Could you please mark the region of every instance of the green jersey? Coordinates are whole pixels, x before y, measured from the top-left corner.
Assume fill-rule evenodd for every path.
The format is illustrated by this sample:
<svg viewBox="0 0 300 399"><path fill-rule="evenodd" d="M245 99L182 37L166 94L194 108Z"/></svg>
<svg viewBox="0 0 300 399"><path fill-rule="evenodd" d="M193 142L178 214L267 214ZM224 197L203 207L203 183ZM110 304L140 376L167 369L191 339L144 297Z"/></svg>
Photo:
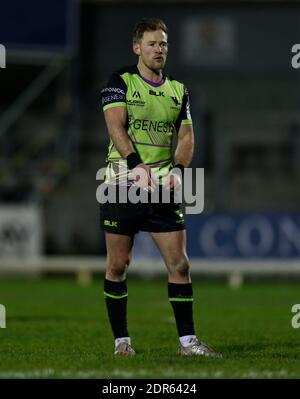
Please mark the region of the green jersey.
<svg viewBox="0 0 300 399"><path fill-rule="evenodd" d="M101 92L103 111L113 107L126 107L127 113L127 131L135 149L144 163L150 166L158 178L166 176L172 167L172 143L174 133L178 131L182 124L192 124L188 91L182 83L166 75L159 84L144 79L139 73L137 66L131 66L113 73ZM127 182L128 176L127 162L122 157L112 141L110 140L107 157L106 182L121 184Z"/></svg>

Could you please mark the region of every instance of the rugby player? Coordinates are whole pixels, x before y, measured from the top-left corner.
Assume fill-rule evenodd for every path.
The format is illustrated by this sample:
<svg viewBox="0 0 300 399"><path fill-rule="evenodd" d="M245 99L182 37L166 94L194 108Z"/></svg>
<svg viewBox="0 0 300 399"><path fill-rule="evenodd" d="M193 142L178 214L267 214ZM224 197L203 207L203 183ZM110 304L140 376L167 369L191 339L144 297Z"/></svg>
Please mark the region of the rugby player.
<svg viewBox="0 0 300 399"><path fill-rule="evenodd" d="M163 73L168 53L168 36L166 24L161 19L147 18L136 24L133 35L133 51L138 58L137 65L126 67L112 74L101 92L101 96L105 119L110 138L107 158L106 183L122 186L138 185L139 189L152 190L161 185L172 192L181 184L180 174L192 161L194 141L193 128L189 107L189 98L188 91L182 83ZM146 231L150 233L162 256L168 272L168 294L174 313L179 339L178 355L205 356L217 356L216 352L196 338L193 317L193 296L188 257L186 251L186 236L185 225L181 205L172 201L168 204L113 203L107 202L100 205L101 223L105 233L107 252L107 266L104 284L104 292L109 319L115 339L115 355L135 355L127 325L127 295L126 273L130 263L135 234L139 231ZM174 133L177 133L177 146L173 156L172 152L172 141Z"/></svg>

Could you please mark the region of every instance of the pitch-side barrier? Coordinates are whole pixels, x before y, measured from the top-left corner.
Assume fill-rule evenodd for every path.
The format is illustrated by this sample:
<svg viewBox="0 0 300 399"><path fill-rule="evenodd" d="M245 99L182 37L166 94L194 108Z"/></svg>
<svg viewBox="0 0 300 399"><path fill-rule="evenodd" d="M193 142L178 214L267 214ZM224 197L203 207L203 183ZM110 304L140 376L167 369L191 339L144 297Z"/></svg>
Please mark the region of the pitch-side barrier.
<svg viewBox="0 0 300 399"><path fill-rule="evenodd" d="M206 260L193 258L190 260L192 277L204 276L219 277L227 278L231 287L240 286L246 277L253 277L257 278L264 277L291 277L300 278L300 260L258 260L222 259ZM60 257L50 256L34 260L0 260L0 276L13 277L17 276L24 277L37 277L49 274L72 274L76 275L78 282L84 285L90 283L94 274L105 272L106 261L104 257L96 257L64 256ZM130 274L135 275L141 278L150 279L166 275L166 268L161 260L139 259L133 259L129 271Z"/></svg>

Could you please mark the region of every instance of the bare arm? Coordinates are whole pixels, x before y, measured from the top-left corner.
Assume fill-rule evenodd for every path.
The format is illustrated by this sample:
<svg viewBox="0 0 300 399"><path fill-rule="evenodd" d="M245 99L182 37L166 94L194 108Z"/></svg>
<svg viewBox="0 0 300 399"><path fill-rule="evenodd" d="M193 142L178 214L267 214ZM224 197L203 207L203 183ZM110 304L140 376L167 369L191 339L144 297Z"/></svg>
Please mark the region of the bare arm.
<svg viewBox="0 0 300 399"><path fill-rule="evenodd" d="M188 167L191 161L193 156L194 146L194 137L193 126L191 125L181 125L179 129L177 146L175 152L174 160L175 165L180 164L184 166L184 167Z"/></svg>
<svg viewBox="0 0 300 399"><path fill-rule="evenodd" d="M123 158L125 159L130 153L135 152L134 148L126 129L127 116L127 112L126 107L115 107L107 109L105 112L104 110L104 115L109 134L116 148Z"/></svg>
<svg viewBox="0 0 300 399"><path fill-rule="evenodd" d="M114 107L107 109L104 113L105 119L110 136L116 148L123 158L127 160L129 166L129 160L128 155L135 153L135 149L126 129L127 115L127 111L125 107ZM150 167L141 162L139 157L135 166L138 166L137 171L134 167L132 176L135 180L138 186L147 188L155 185L155 181L151 178Z"/></svg>
<svg viewBox="0 0 300 399"><path fill-rule="evenodd" d="M179 129L177 146L175 151L174 162L175 167L178 164L184 167L188 167L191 161L193 156L194 146L194 140L193 125L181 125ZM172 170L167 181L166 187L170 189L174 189L181 184L181 180L177 173L173 174Z"/></svg>

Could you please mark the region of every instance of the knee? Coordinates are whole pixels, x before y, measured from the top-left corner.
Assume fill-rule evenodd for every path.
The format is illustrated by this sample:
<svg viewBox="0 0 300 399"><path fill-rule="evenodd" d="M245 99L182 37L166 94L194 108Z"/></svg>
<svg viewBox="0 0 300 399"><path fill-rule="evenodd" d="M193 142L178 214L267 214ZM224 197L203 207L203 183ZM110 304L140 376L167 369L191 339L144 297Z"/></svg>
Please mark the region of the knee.
<svg viewBox="0 0 300 399"><path fill-rule="evenodd" d="M110 259L108 260L106 276L113 281L120 281L125 279L127 270L129 265L130 261L129 257L121 257L117 259Z"/></svg>
<svg viewBox="0 0 300 399"><path fill-rule="evenodd" d="M183 256L173 259L171 267L171 269L173 273L178 275L181 277L185 277L189 275L190 267L189 268L189 263L187 257Z"/></svg>

